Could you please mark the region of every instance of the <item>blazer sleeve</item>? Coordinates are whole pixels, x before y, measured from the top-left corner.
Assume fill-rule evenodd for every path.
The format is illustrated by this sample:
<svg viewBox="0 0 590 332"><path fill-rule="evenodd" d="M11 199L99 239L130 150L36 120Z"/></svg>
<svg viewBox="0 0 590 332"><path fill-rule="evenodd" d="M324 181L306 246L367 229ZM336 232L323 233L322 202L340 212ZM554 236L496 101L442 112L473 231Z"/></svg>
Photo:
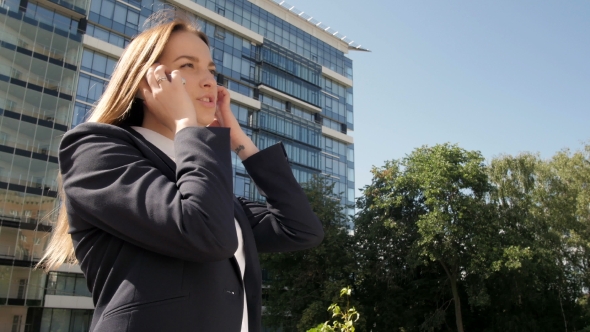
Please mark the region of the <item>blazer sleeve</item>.
<svg viewBox="0 0 590 332"><path fill-rule="evenodd" d="M312 209L303 190L292 174L282 143L278 143L251 156L243 162L244 167L253 180L262 196L266 197L266 204L250 201L241 197L239 200L250 222L259 252L270 252L293 251L311 248L320 244L323 239L324 234L322 226L318 218Z"/></svg>
<svg viewBox="0 0 590 332"><path fill-rule="evenodd" d="M229 132L227 128L186 128L177 133L175 138L176 182L170 180L137 150L128 132L118 127L98 124L84 124L86 129L76 128L65 135L60 145L59 160L67 209L70 219L70 233L95 227L140 247L151 251L185 260L198 262L222 260L232 256L237 248L237 237L234 223Z"/></svg>

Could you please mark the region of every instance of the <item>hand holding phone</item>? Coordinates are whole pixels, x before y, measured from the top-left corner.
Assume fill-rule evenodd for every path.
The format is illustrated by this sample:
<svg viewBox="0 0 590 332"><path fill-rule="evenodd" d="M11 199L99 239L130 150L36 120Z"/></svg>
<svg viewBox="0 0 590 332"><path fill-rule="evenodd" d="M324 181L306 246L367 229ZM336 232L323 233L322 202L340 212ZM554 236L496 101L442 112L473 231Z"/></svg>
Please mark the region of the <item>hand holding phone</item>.
<svg viewBox="0 0 590 332"><path fill-rule="evenodd" d="M149 114L145 113L147 117L155 117L155 121L159 122L175 133L179 130L187 126L197 126L197 117L192 100L184 87L184 81L177 69L170 72L166 66L159 64L154 64L149 68L145 79L140 84L137 98L143 99L144 108Z"/></svg>

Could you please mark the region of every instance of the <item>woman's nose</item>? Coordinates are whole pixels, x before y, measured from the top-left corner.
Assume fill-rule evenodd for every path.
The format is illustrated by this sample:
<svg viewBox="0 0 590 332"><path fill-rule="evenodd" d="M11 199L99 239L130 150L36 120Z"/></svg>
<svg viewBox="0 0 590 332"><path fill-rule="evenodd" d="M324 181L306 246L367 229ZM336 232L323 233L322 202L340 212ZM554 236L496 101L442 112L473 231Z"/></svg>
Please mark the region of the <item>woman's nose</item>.
<svg viewBox="0 0 590 332"><path fill-rule="evenodd" d="M211 72L207 71L203 78L202 76L201 83L202 87L211 87L216 86L216 79L214 75Z"/></svg>

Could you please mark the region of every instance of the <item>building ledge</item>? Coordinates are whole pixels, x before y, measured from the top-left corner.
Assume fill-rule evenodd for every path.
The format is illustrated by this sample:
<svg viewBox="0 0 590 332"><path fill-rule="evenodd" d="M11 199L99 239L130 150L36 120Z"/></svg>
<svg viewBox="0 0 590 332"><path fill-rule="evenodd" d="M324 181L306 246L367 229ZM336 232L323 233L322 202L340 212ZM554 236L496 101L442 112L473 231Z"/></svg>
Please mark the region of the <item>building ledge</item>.
<svg viewBox="0 0 590 332"><path fill-rule="evenodd" d="M261 102L252 98L246 96L234 91L230 90L228 90L230 93L230 99L245 106L256 109L257 110L261 109Z"/></svg>
<svg viewBox="0 0 590 332"><path fill-rule="evenodd" d="M356 43L331 27L292 6L281 0L247 0L261 8L317 38L323 41L342 52L346 54L350 50L370 51Z"/></svg>
<svg viewBox="0 0 590 332"><path fill-rule="evenodd" d="M72 6L72 8L67 8L63 3L61 4L55 3L55 1L44 1L43 6L50 8L61 14L65 14L67 16L73 17L74 19L79 20L85 17L85 12L86 8L77 7L72 5L69 1L65 1L66 4Z"/></svg>
<svg viewBox="0 0 590 332"><path fill-rule="evenodd" d="M83 37L83 44L84 46L104 54L106 54L118 59L123 53L124 49L111 44L89 35L85 34Z"/></svg>
<svg viewBox="0 0 590 332"><path fill-rule="evenodd" d="M346 86L347 87L352 87L354 82L350 79L326 67L322 66L322 74L327 77L340 83Z"/></svg>
<svg viewBox="0 0 590 332"><path fill-rule="evenodd" d="M264 37L214 12L190 0L170 0L169 2L178 6L214 23L219 25L251 41L259 45L263 43Z"/></svg>
<svg viewBox="0 0 590 332"><path fill-rule="evenodd" d="M74 264L64 263L58 269L52 270L51 271L63 272L70 273L77 273L81 274L83 273L79 265L78 264Z"/></svg>
<svg viewBox="0 0 590 332"><path fill-rule="evenodd" d="M354 141L353 137L342 133L336 130L332 129L328 127L322 126L322 134L330 137L348 144L352 144L355 142Z"/></svg>
<svg viewBox="0 0 590 332"><path fill-rule="evenodd" d="M261 92L269 93L267 94L289 101L293 104L312 112L317 113L321 113L321 108L288 95L265 85L259 85L258 88Z"/></svg>
<svg viewBox="0 0 590 332"><path fill-rule="evenodd" d="M44 303L44 307L55 308L81 309L94 309L93 301L91 297L77 296L50 295L45 295Z"/></svg>

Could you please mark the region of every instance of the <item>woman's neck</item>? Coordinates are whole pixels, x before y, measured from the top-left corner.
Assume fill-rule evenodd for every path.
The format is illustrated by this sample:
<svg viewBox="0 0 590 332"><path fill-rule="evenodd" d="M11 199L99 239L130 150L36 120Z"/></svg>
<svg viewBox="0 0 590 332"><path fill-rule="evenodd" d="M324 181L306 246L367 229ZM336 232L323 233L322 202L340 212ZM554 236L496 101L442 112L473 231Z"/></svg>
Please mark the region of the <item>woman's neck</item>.
<svg viewBox="0 0 590 332"><path fill-rule="evenodd" d="M162 135L172 140L175 138L175 133L165 126L155 118L152 114L148 112L144 112L143 122L141 126L147 129L149 129Z"/></svg>

